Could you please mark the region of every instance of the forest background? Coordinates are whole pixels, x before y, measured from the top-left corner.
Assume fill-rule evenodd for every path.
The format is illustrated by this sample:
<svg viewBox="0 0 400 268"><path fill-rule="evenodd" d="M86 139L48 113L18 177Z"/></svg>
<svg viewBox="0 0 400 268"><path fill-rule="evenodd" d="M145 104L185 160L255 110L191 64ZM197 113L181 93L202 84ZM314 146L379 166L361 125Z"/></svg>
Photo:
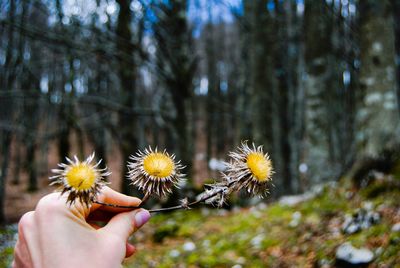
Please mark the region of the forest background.
<svg viewBox="0 0 400 268"><path fill-rule="evenodd" d="M49 171L67 156L85 157L93 151L110 167L112 187L125 193L138 195L125 179L128 156L149 145L165 148L182 160L189 178L188 183L168 200L163 200L164 205L176 202L178 195L196 196L203 184L216 178L228 153L245 139L262 146L270 153L275 170L272 198L303 192L320 183L331 181L372 166L381 171L393 167L399 147L400 59L400 0L319 0L95 0L0 0L0 222L15 221L26 211L32 209L39 198L54 189L48 187ZM360 175L355 184L362 184L365 178Z"/></svg>

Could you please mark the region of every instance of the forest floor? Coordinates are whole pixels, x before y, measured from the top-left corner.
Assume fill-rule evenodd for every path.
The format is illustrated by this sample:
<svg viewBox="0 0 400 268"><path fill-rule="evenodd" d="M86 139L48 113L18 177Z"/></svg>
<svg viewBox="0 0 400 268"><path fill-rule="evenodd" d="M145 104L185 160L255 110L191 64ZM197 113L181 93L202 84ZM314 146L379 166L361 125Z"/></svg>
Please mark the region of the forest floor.
<svg viewBox="0 0 400 268"><path fill-rule="evenodd" d="M125 262L125 267L290 267L334 267L336 249L345 242L350 242L355 248L368 248L374 255L374 259L370 267L400 267L400 230L395 230L394 226L400 222L400 189L393 186L392 176L385 176L359 192L343 183L332 183L319 187L308 193L297 197L285 198L267 205L263 203L249 208L236 208L229 210L204 207L187 211L179 211L167 214L160 214L153 216L149 223L134 235L132 241L139 251ZM344 221L361 211L369 211L379 215L378 219L369 226L352 234L346 234L342 228ZM1 232L0 241L0 267L11 260L13 243L9 240L15 240L16 225L12 225Z"/></svg>
<svg viewBox="0 0 400 268"><path fill-rule="evenodd" d="M156 215L134 240L138 248L137 254L126 262L126 267L331 267L335 265L335 253L338 246L345 242L349 242L356 248L365 247L372 251L376 257L370 267L400 267L400 231L392 231L394 224L400 222L400 189L388 186L389 182L385 178L360 191L355 191L342 185L329 184L299 198L289 198L269 205L261 204L251 208L235 209L230 211L205 208L162 215ZM370 227L351 234L345 234L341 229L346 217L364 209L379 213L379 220Z"/></svg>

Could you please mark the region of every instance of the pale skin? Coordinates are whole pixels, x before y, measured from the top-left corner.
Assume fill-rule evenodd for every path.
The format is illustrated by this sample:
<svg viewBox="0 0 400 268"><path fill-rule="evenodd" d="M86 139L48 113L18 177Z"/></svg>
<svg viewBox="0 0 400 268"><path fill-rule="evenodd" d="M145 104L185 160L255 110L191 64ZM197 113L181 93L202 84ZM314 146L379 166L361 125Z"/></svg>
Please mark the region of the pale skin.
<svg viewBox="0 0 400 268"><path fill-rule="evenodd" d="M98 268L107 267L120 267L125 258L133 255L136 250L134 246L128 243L128 237L150 219L150 213L143 209L132 210L105 206L94 204L89 208L77 202L71 206L66 204L66 196L60 196L60 193L52 193L42 198L37 205L35 211L28 212L21 219L19 223L19 237L15 247L13 267L17 268L28 267L94 267ZM98 197L98 201L125 206L139 206L142 201L138 198L127 196L117 192L105 186ZM97 223L105 224L101 228Z"/></svg>

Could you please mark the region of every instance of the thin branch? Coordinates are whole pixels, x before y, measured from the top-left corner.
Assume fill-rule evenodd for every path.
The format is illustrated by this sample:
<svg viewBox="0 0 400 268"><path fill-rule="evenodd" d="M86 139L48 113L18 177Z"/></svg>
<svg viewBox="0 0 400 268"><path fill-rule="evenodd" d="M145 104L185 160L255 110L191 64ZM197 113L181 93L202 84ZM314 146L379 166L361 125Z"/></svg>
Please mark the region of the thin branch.
<svg viewBox="0 0 400 268"><path fill-rule="evenodd" d="M176 210L183 209L189 210L193 206L212 198L221 193L225 190L223 189L221 189L208 196L207 195L200 199L192 202L186 205L179 205L171 207L156 209L149 210L150 213L163 212Z"/></svg>
<svg viewBox="0 0 400 268"><path fill-rule="evenodd" d="M154 209L149 210L150 213L163 212L176 210L183 209L189 210L193 206L197 205L210 199L220 194L227 188L231 187L236 181L232 180L231 182L226 185L226 188L221 188L218 190L209 195L205 195L201 198L188 204L183 204L166 208ZM99 201L95 201L93 202L101 205L119 208L130 208L128 209L142 208L143 203L148 199L150 195L145 195L140 206L126 206L113 204L105 203Z"/></svg>

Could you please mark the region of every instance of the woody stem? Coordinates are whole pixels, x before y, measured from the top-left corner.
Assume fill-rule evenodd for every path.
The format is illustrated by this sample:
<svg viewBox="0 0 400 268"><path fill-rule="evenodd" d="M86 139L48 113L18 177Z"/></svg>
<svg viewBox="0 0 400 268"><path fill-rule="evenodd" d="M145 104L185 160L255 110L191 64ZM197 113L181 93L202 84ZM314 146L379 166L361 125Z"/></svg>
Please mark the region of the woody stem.
<svg viewBox="0 0 400 268"><path fill-rule="evenodd" d="M203 196L201 199L194 201L186 205L179 205L165 208L155 209L149 210L150 213L163 212L176 210L183 209L190 209L191 206L194 206L216 196L224 191L223 187L219 190L212 193L213 194ZM145 194L140 205L141 206L127 206L112 204L104 203L99 201L95 201L93 202L101 205L119 208L127 208L129 209L140 208L142 207L144 202L150 197L150 194ZM236 181L231 181L227 186L228 188L232 186L235 182Z"/></svg>
<svg viewBox="0 0 400 268"><path fill-rule="evenodd" d="M198 200L192 202L186 205L179 205L171 207L156 209L149 210L150 213L161 212L171 211L175 210L184 209L190 209L190 207L196 205L209 199L217 195L223 191L223 189L222 189L218 191L217 191L212 194L208 196L204 196L204 197Z"/></svg>
<svg viewBox="0 0 400 268"><path fill-rule="evenodd" d="M153 209L148 211L152 213L159 212L171 211L181 209L188 209L192 206L196 205L209 199L217 195L223 191L222 188L220 191L216 191L216 192L208 196L204 196L204 197L198 200L192 202L187 205L188 206L180 205L165 208L155 209ZM138 206L127 206L114 204L106 203L98 201L94 201L94 203L106 206L118 208L123 208L130 209L141 208L143 204L143 202L147 200L149 198L145 196L142 200L142 203Z"/></svg>

